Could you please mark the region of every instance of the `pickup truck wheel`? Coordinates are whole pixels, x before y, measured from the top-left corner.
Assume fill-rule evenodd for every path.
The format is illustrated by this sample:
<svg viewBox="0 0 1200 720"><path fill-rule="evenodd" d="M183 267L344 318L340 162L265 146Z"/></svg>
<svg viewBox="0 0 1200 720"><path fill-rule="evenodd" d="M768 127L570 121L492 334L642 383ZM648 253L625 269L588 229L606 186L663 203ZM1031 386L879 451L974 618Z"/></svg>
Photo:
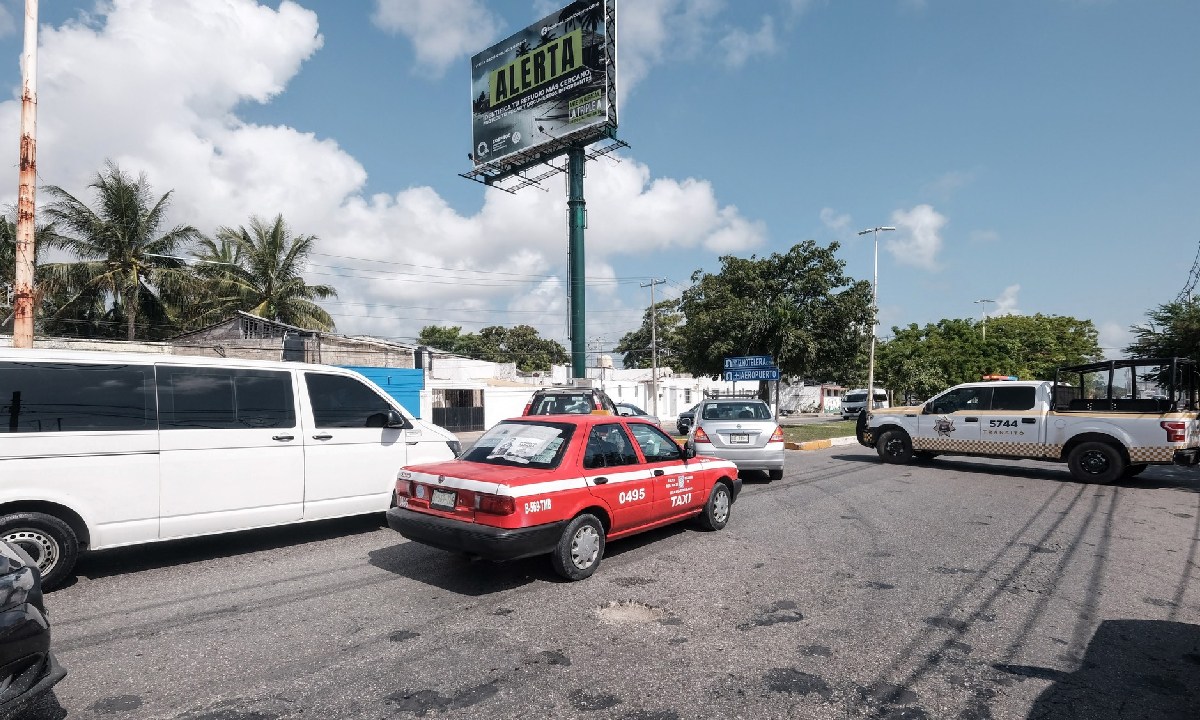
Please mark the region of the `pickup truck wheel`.
<svg viewBox="0 0 1200 720"><path fill-rule="evenodd" d="M858 442L865 445L865 437L867 430L867 421L866 412L864 408L858 415L855 432Z"/></svg>
<svg viewBox="0 0 1200 720"><path fill-rule="evenodd" d="M1098 484L1108 484L1121 477L1125 469L1125 463L1117 449L1108 444L1100 442L1084 442L1073 449L1068 458L1068 466L1073 477L1080 482Z"/></svg>
<svg viewBox="0 0 1200 720"><path fill-rule="evenodd" d="M563 578L573 581L582 580L592 575L600 564L605 549L605 534L603 526L597 517L585 512L573 519L565 529L551 557L553 569Z"/></svg>
<svg viewBox="0 0 1200 720"><path fill-rule="evenodd" d="M908 434L900 430L890 430L883 433L879 438L876 444L877 453L885 463L900 464L909 464L915 459Z"/></svg>
<svg viewBox="0 0 1200 720"><path fill-rule="evenodd" d="M700 524L704 529L712 531L723 529L729 520L732 501L732 497L728 486L722 482L717 482L712 489L708 500L700 517Z"/></svg>
<svg viewBox="0 0 1200 720"><path fill-rule="evenodd" d="M1137 464L1132 464L1126 467L1121 477L1124 478L1132 478L1142 473L1148 468L1148 464L1142 463Z"/></svg>

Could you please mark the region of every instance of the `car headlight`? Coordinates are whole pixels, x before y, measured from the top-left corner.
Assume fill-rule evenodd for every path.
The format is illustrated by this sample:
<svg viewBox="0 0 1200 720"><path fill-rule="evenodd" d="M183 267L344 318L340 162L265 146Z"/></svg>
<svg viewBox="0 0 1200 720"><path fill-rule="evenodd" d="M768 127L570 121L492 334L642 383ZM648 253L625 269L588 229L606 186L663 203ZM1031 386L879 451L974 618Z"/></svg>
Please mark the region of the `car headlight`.
<svg viewBox="0 0 1200 720"><path fill-rule="evenodd" d="M449 448L457 459L461 454L461 442L457 440L447 440L446 443Z"/></svg>

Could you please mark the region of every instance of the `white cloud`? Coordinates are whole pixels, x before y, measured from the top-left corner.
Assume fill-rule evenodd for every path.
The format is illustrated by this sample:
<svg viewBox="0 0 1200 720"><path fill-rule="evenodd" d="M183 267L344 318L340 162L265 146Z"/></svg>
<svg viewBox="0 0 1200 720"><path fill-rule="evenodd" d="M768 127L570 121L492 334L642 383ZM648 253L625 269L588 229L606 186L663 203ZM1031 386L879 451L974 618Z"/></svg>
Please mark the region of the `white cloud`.
<svg viewBox="0 0 1200 720"><path fill-rule="evenodd" d="M852 228L852 217L848 214L838 214L834 209L826 207L821 210L819 216L823 225L840 236L848 235Z"/></svg>
<svg viewBox="0 0 1200 720"><path fill-rule="evenodd" d="M1099 344L1106 359L1116 359L1126 357L1124 349L1133 342L1134 337L1128 326L1122 325L1115 322L1102 322L1097 327Z"/></svg>
<svg viewBox="0 0 1200 720"><path fill-rule="evenodd" d="M382 29L405 36L413 45L418 63L440 75L454 62L479 51L498 38L501 23L481 0L375 0L376 8L371 20Z"/></svg>
<svg viewBox="0 0 1200 720"><path fill-rule="evenodd" d="M758 30L752 33L740 28L735 28L719 41L718 45L724 53L726 65L733 68L740 68L750 59L757 55L770 55L776 53L778 49L773 19L769 16L764 16Z"/></svg>
<svg viewBox="0 0 1200 720"><path fill-rule="evenodd" d="M14 34L17 29L16 22L11 12L4 6L0 4L0 36L8 36Z"/></svg>
<svg viewBox="0 0 1200 720"><path fill-rule="evenodd" d="M949 200L954 194L974 181L974 173L963 171L949 171L922 188L922 192L943 201Z"/></svg>
<svg viewBox="0 0 1200 720"><path fill-rule="evenodd" d="M663 62L666 56L689 57L700 48L716 17L723 10L721 0L639 0L622 4L619 11L620 35L618 55L620 78L619 89L623 100L636 85L647 76L653 67Z"/></svg>
<svg viewBox="0 0 1200 720"><path fill-rule="evenodd" d="M995 304L994 308L989 314L993 316L1006 315L1018 315L1022 314L1018 306L1018 296L1020 289L1020 284L1015 284L1006 287L994 300Z"/></svg>
<svg viewBox="0 0 1200 720"><path fill-rule="evenodd" d="M109 157L131 173L145 172L156 193L175 190L171 223L189 223L206 232L281 212L295 232L319 236L308 279L338 288L338 302L327 304L342 332L411 338L424 325L450 321L472 331L484 325L528 322L555 339L565 339L565 199L561 192L486 193L480 210L461 214L428 186L364 197L365 170L334 141L289 127L250 125L235 115L240 102L264 102L283 90L322 43L316 15L287 0L275 10L248 0L172 0L116 0L93 18L42 31L38 168L43 179L90 201L86 186ZM641 309L625 307L612 280L614 258L680 251L743 252L764 245L766 227L719 201L711 183L701 179L654 178L646 165L627 157L588 165L588 213L606 219L588 229L589 318L597 310L596 332L612 321L617 335L640 321ZM0 102L0 136L16 136L19 101ZM16 165L16 147L9 147L9 163Z"/></svg>
<svg viewBox="0 0 1200 720"><path fill-rule="evenodd" d="M889 237L885 246L897 262L929 270L938 269L937 258L943 244L940 232L947 222L947 218L936 211L929 204L921 204L907 211L897 210L892 213L892 221L897 229L894 237Z"/></svg>

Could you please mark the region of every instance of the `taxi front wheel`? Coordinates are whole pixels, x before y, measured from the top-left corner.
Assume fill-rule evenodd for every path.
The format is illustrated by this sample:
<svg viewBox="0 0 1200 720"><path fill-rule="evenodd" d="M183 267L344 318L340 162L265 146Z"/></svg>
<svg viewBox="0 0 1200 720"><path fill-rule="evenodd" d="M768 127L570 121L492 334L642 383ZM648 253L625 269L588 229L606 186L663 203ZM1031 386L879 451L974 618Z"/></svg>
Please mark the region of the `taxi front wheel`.
<svg viewBox="0 0 1200 720"><path fill-rule="evenodd" d="M584 513L573 519L565 529L551 556L552 566L557 573L564 578L573 581L585 579L593 574L599 565L603 556L605 545L605 533L602 523L592 514Z"/></svg>

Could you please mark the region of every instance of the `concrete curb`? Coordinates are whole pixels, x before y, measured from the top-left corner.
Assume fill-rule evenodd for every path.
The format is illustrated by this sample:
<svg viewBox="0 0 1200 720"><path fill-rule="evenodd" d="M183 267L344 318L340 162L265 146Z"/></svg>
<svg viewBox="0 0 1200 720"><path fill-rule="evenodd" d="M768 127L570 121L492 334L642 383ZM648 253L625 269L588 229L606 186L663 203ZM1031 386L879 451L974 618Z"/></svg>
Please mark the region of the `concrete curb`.
<svg viewBox="0 0 1200 720"><path fill-rule="evenodd" d="M854 436L848 436L835 438L797 443L795 442L785 442L785 448L789 450L808 451L812 451L826 449L836 446L842 446L856 444L858 439Z"/></svg>

